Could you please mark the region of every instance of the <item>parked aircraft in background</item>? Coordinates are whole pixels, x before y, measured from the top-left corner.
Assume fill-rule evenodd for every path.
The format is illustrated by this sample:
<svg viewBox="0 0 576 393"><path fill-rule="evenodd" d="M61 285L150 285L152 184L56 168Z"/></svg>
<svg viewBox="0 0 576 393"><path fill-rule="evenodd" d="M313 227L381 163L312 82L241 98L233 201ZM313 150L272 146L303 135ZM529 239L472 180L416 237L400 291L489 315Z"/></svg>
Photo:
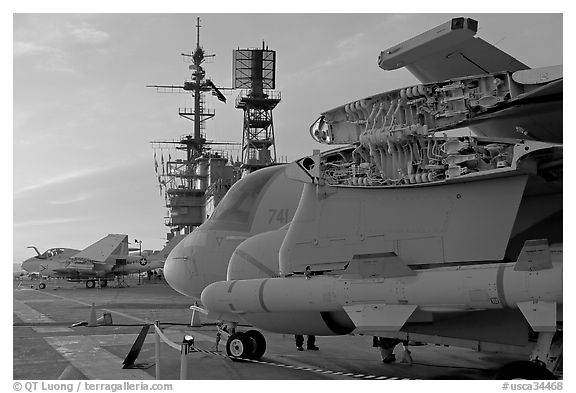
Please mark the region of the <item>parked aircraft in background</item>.
<svg viewBox="0 0 576 393"><path fill-rule="evenodd" d="M168 242L162 250L152 252L146 256L149 263L148 270L159 269L163 269L167 258L170 253L185 237L185 235L175 234Z"/></svg>
<svg viewBox="0 0 576 393"><path fill-rule="evenodd" d="M182 240L184 236L174 236L162 250L149 256L130 255L128 251L128 236L121 234L110 234L82 251L60 248L52 248L41 254L33 247L39 255L28 259L22 263L23 269L30 271L38 267L38 271L41 276L52 277L63 277L70 280L84 281L87 288L93 288L98 280L103 288L107 285L107 281L116 277L163 267L166 257L173 248ZM46 285L42 282L38 285L42 290Z"/></svg>
<svg viewBox="0 0 576 393"><path fill-rule="evenodd" d="M39 274L41 271L45 270L45 267L49 261L59 261L63 262L80 251L75 249L65 248L52 248L47 250L43 253L40 253L38 249L34 246L27 247L35 250L37 254L36 256L28 259L22 263L22 269L30 273L35 273Z"/></svg>
<svg viewBox="0 0 576 393"><path fill-rule="evenodd" d="M193 297L212 280L200 296L209 317L222 321L231 334L227 342L228 355L255 359L263 355L267 343L257 330L237 332L237 324L249 324L264 330L289 334L339 335L352 333L470 347L478 350L525 353L531 361L513 363L501 369L501 378L549 378L562 359L562 177L563 165L562 126L562 66L532 69L475 36L478 23L471 19L457 18L380 53L379 64L384 69L408 68L424 83L357 100L326 112L311 127L312 138L322 143L346 146L299 160L286 168L289 177L306 184L290 226L253 236L235 247L228 265L224 254L205 252L201 258L175 247L167 262L173 277L180 277L176 289ZM192 233L185 242L187 249L213 247L234 230L224 227L218 232ZM450 137L443 133L463 126L474 130L466 136ZM264 214L267 208L251 205L255 214ZM227 265L227 280L223 281L223 265ZM248 177L235 184L239 190Z"/></svg>

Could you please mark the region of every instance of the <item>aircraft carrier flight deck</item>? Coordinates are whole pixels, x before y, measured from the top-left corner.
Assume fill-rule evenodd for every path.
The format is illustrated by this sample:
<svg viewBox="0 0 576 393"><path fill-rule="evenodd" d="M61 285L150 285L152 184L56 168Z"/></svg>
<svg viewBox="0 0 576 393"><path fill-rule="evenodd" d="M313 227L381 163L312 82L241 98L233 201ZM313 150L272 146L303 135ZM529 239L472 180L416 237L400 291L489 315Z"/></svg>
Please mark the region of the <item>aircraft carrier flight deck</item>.
<svg viewBox="0 0 576 393"><path fill-rule="evenodd" d="M496 370L515 358L480 353L467 349L432 345L410 346L413 364L404 364L399 361L383 365L377 348L372 348L372 336L317 337L318 351L296 351L293 335L264 333L268 344L266 354L257 362L233 361L226 355L225 340L221 340L217 352L215 346L217 328L202 316L203 327L190 327L189 299L170 288L163 279L142 279L139 285L137 277L126 279L127 287L117 288L111 284L106 288L86 289L83 283L71 283L64 280L50 280L44 290L38 290L38 280L14 281L14 308L13 334L14 338L13 373L14 380L155 380L155 358L154 327L150 328L134 364L144 368L123 369L123 364L144 325L160 321L165 334L174 342L181 342L183 336L190 333L194 338L196 351L188 355L187 378L191 380L262 380L399 379L490 379ZM163 343L161 347L161 380L178 380L180 375L180 353ZM113 325L90 327L84 326L70 327L75 324L89 321L93 302L97 318L109 313Z"/></svg>
<svg viewBox="0 0 576 393"><path fill-rule="evenodd" d="M353 14L243 14L190 16L185 14L63 15L14 14L14 109L13 389L19 391L31 381L110 381L187 380L554 380L563 378L563 95L562 14ZM172 115L188 126L165 119L163 98L142 94L144 86L160 93L187 94ZM166 84L173 71L163 57L179 52L189 72L184 79ZM267 39L256 47L239 46L263 36ZM69 45L52 37L73 37ZM553 391L564 382L547 382ZM48 73L61 66L58 78ZM195 41L185 32L194 29Z"/></svg>

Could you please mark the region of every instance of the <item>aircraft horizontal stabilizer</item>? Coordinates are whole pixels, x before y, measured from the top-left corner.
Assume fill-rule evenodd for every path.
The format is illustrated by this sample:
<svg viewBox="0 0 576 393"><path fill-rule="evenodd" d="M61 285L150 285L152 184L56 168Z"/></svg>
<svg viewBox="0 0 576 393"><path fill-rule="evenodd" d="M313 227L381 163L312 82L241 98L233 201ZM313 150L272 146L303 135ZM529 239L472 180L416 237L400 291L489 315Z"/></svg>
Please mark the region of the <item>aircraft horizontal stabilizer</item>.
<svg viewBox="0 0 576 393"><path fill-rule="evenodd" d="M74 258L88 260L96 262L106 262L110 255L128 255L128 236L123 234L109 234L109 235L93 244L72 257Z"/></svg>
<svg viewBox="0 0 576 393"><path fill-rule="evenodd" d="M556 302L528 301L516 303L517 305L531 327L536 332L555 332L557 323L557 306Z"/></svg>
<svg viewBox="0 0 576 393"><path fill-rule="evenodd" d="M344 306L344 309L359 331L365 330L372 331L376 330L387 331L391 331L395 332L400 330L416 309L417 305L378 304L377 304L357 304L359 305Z"/></svg>

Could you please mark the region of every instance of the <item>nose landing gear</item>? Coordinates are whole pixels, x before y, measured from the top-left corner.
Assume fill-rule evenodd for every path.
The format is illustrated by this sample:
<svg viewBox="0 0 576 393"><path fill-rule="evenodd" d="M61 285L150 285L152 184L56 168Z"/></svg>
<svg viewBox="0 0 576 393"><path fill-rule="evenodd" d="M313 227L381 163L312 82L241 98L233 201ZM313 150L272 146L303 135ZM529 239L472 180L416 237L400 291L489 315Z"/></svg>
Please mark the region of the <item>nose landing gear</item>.
<svg viewBox="0 0 576 393"><path fill-rule="evenodd" d="M266 348L266 341L262 333L256 330L250 330L246 332L236 332L230 335L226 344L226 352L233 360L237 358L253 360L258 360L264 355Z"/></svg>

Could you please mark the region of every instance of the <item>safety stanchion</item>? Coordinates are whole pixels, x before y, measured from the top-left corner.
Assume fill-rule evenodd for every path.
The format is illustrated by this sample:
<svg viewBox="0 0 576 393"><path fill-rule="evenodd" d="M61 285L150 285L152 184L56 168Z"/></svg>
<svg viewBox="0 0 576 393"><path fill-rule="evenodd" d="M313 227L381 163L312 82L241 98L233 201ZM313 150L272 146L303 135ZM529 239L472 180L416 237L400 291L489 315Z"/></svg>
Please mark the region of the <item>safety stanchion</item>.
<svg viewBox="0 0 576 393"><path fill-rule="evenodd" d="M187 372L188 366L187 357L189 353L190 347L194 347L194 337L186 335L183 339L180 350L181 354L180 373L180 380L187 380Z"/></svg>
<svg viewBox="0 0 576 393"><path fill-rule="evenodd" d="M180 380L187 380L187 356L190 352L190 348L194 348L194 338L188 335L184 336L181 344L179 345L173 342L167 337L165 336L160 327L159 321L155 321L155 352L156 366L156 379L159 380L161 375L160 370L160 347L161 341L165 342L170 347L180 351L181 356L180 373Z"/></svg>
<svg viewBox="0 0 576 393"><path fill-rule="evenodd" d="M187 378L187 364L188 346L184 341L181 345L181 349L180 350L181 354L180 371L180 380L186 380Z"/></svg>
<svg viewBox="0 0 576 393"><path fill-rule="evenodd" d="M160 329L160 325L158 320L156 320L155 323L155 368L156 380L160 380L160 332L159 334Z"/></svg>

